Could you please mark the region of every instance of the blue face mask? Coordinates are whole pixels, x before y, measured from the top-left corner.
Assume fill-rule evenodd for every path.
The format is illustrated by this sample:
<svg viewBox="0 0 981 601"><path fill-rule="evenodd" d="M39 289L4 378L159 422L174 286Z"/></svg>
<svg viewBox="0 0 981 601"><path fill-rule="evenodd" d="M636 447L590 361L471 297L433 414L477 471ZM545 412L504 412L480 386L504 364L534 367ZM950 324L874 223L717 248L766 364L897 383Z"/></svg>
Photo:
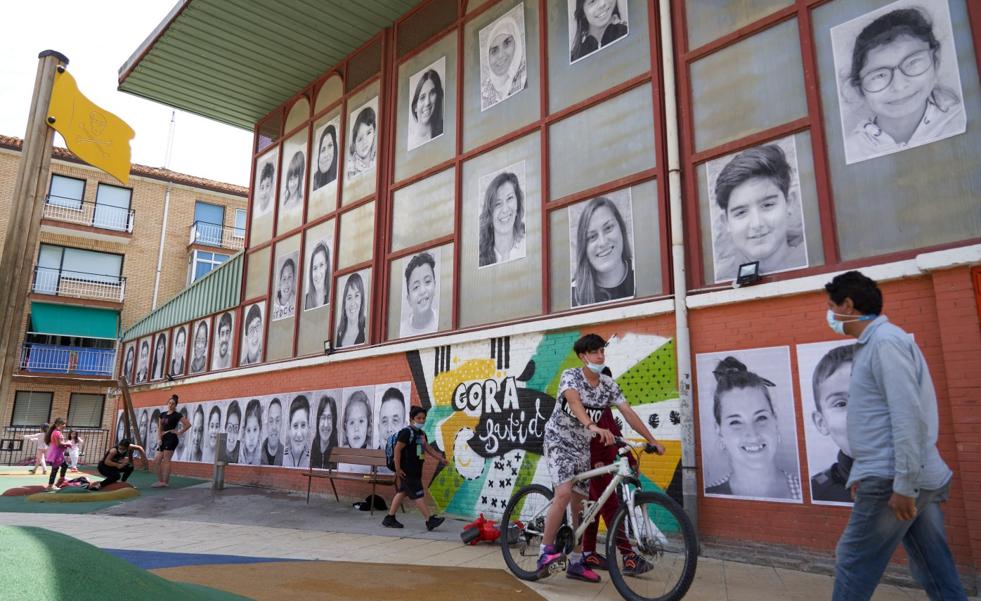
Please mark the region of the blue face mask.
<svg viewBox="0 0 981 601"><path fill-rule="evenodd" d="M596 363L588 362L586 366L589 370L598 375L601 374L606 364L600 363Z"/></svg>
<svg viewBox="0 0 981 601"><path fill-rule="evenodd" d="M873 320L878 316L874 315L863 315L856 318L846 315L836 314L832 309L828 309L826 316L828 326L836 333L842 336L846 336L845 328L845 324L852 322L869 321ZM852 318L842 321L835 318L840 315L842 317L847 317Z"/></svg>
<svg viewBox="0 0 981 601"><path fill-rule="evenodd" d="M418 430L422 430L423 429L425 424L424 423L420 424L415 422L411 422L410 425L414 428Z"/></svg>

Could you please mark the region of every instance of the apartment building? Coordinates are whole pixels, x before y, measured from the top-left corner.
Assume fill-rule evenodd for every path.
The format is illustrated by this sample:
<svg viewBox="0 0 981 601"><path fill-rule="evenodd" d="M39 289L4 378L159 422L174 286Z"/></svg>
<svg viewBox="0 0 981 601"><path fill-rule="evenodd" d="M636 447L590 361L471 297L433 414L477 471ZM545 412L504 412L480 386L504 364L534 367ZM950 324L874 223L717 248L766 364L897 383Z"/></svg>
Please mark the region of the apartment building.
<svg viewBox="0 0 981 601"><path fill-rule="evenodd" d="M0 399L0 416L5 438L17 438L58 416L66 417L69 428L80 429L92 446L106 440L116 402L117 337L134 322L243 249L247 188L142 165L133 165L128 186L82 162L65 148L54 148L28 302L24 308L19 357L9 398ZM17 172L21 159L22 139L0 135L0 245L5 237ZM16 460L13 455L0 457L0 463Z"/></svg>

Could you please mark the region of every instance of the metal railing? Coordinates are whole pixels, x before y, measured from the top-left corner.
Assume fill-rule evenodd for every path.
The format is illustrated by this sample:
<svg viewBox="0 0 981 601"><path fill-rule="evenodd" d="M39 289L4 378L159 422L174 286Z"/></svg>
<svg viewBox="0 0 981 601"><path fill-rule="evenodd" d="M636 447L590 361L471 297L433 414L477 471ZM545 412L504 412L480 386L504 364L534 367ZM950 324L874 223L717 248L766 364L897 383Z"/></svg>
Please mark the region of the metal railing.
<svg viewBox="0 0 981 601"><path fill-rule="evenodd" d="M33 293L117 302L124 302L126 277L101 274L95 274L70 270L35 266L32 289Z"/></svg>
<svg viewBox="0 0 981 601"><path fill-rule="evenodd" d="M2 439L5 443L0 446L0 465L16 465L33 466L37 445L35 441L22 438L26 435L32 435L40 432L40 426L6 426L3 431ZM110 440L110 430L102 428L75 427L68 425L63 432L74 429L83 441L79 463L91 465L98 463L102 455L113 441Z"/></svg>
<svg viewBox="0 0 981 601"><path fill-rule="evenodd" d="M53 195L47 195L43 214L44 218L119 232L132 233L135 219L135 211L132 209L114 206L102 203L94 203Z"/></svg>
<svg viewBox="0 0 981 601"><path fill-rule="evenodd" d="M225 226L203 221L195 221L190 228L190 239L189 244L196 244L237 251L244 247L244 229Z"/></svg>
<svg viewBox="0 0 981 601"><path fill-rule="evenodd" d="M21 349L18 371L29 373L60 374L78 376L112 377L116 358L116 349L101 349L82 347L63 346L37 343L24 343Z"/></svg>

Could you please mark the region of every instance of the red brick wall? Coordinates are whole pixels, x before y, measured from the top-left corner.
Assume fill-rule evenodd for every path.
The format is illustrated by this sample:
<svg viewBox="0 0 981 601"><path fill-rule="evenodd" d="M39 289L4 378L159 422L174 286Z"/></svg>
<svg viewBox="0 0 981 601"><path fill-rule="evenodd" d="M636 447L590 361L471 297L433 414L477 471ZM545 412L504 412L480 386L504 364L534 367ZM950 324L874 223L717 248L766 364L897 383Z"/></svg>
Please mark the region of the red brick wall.
<svg viewBox="0 0 981 601"><path fill-rule="evenodd" d="M960 565L973 566L981 553L981 416L977 410L981 389L981 338L969 268L934 273L930 276L881 284L885 299L884 312L890 320L914 335L926 358L938 393L940 420L939 448L946 461L955 472L950 501L945 507L947 529L955 555ZM756 302L723 305L690 312L693 359L695 353L828 341L836 338L825 323L826 295L815 293ZM798 505L702 497L698 508L701 534L731 539L743 539L832 551L847 521L850 508L808 504ZM797 410L799 455L805 457L803 420L806 416ZM796 355L792 353L794 394L800 409L800 394ZM801 461L801 478L805 499L809 499L807 461Z"/></svg>

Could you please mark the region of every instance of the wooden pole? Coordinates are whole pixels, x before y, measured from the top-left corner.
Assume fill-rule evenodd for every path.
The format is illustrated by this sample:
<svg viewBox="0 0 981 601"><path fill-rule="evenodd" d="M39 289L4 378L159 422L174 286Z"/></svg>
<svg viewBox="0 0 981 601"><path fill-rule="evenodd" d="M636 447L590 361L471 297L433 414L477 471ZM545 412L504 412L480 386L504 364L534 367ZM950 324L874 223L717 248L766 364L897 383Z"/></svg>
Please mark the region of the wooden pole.
<svg viewBox="0 0 981 601"><path fill-rule="evenodd" d="M52 49L39 53L39 62L26 131L11 206L10 218L0 261L0 350L0 408L8 402L12 374L19 360L22 340L21 332L36 249L53 145L53 131L48 125L48 112L56 71L68 64L68 58Z"/></svg>
<svg viewBox="0 0 981 601"><path fill-rule="evenodd" d="M125 376L121 376L118 381L124 405L124 413L126 425L126 437L140 446L146 451L148 450L143 443L141 433L139 429L134 407L129 393L128 382ZM149 467L148 460L145 452L142 458L143 471L148 471Z"/></svg>

